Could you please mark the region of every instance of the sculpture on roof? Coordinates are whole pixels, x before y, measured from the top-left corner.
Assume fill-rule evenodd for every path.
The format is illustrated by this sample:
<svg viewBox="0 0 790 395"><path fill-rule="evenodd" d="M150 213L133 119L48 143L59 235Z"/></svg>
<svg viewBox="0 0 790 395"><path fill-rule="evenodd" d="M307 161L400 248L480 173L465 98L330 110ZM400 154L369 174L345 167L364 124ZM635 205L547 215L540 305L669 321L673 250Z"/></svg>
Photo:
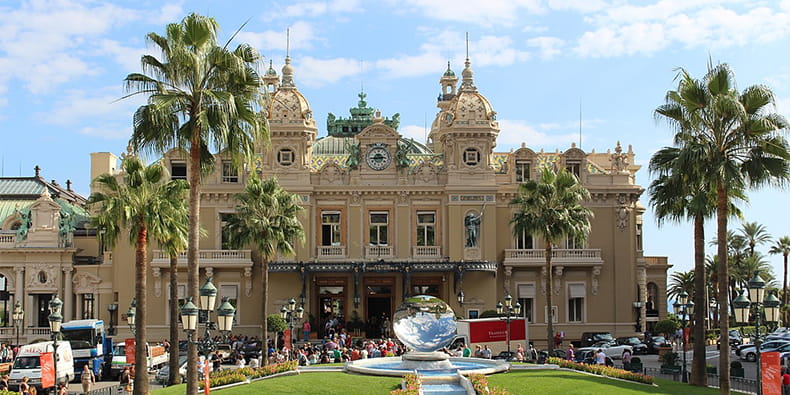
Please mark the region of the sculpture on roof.
<svg viewBox="0 0 790 395"><path fill-rule="evenodd" d="M16 216L20 223L20 225L17 231L16 236L17 242L21 242L21 241L26 239L29 230L32 226L32 221L31 217L30 208L19 211L17 208Z"/></svg>
<svg viewBox="0 0 790 395"><path fill-rule="evenodd" d="M409 151L409 143L405 142L398 142L395 157L396 168L409 168L410 162L407 156Z"/></svg>
<svg viewBox="0 0 790 395"><path fill-rule="evenodd" d="M349 154L348 153L348 158L346 163L349 169L354 170L358 168L361 160L361 149L359 143L355 144L351 143L347 143L346 150Z"/></svg>
<svg viewBox="0 0 790 395"><path fill-rule="evenodd" d="M619 140L615 148L615 153L611 155L612 166L612 170L619 172L623 172L627 169L628 163L628 155L622 153L622 148Z"/></svg>

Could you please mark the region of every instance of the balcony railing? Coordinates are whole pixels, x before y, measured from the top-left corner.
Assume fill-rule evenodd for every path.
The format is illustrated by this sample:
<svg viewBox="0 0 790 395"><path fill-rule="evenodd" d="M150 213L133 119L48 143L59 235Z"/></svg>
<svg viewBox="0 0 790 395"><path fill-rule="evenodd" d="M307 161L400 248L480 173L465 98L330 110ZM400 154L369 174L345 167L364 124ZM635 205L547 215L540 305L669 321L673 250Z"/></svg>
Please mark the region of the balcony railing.
<svg viewBox="0 0 790 395"><path fill-rule="evenodd" d="M393 246L365 246L365 256L367 259L390 258L393 256Z"/></svg>
<svg viewBox="0 0 790 395"><path fill-rule="evenodd" d="M552 249L552 264L578 266L591 266L600 265L604 262L601 257L601 249ZM514 266L538 266L546 263L545 249L505 249L505 255L504 264Z"/></svg>
<svg viewBox="0 0 790 395"><path fill-rule="evenodd" d="M11 248L15 247L16 241L16 234L15 232L13 233L0 233L0 248Z"/></svg>
<svg viewBox="0 0 790 395"><path fill-rule="evenodd" d="M201 265L221 267L231 267L248 266L252 265L251 255L250 250L199 250L199 261ZM169 266L170 258L169 254L163 250L155 250L152 265L161 267L164 266ZM178 255L178 265L185 265L187 261L187 253L183 252Z"/></svg>
<svg viewBox="0 0 790 395"><path fill-rule="evenodd" d="M414 259L436 259L442 257L441 252L441 246L414 246L412 249L412 255Z"/></svg>
<svg viewBox="0 0 790 395"><path fill-rule="evenodd" d="M318 246L317 250L317 254L319 258L344 258L346 255L346 251L345 246Z"/></svg>

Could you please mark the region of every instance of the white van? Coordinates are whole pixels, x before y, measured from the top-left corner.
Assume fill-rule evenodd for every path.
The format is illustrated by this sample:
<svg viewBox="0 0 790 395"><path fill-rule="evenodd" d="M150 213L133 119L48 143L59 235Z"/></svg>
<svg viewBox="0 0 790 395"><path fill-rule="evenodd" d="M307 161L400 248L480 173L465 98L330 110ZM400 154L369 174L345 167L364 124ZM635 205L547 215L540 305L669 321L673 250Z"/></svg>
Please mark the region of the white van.
<svg viewBox="0 0 790 395"><path fill-rule="evenodd" d="M41 373L40 354L43 352L53 352L53 342L49 341L25 345L21 347L17 356L14 361L9 374L9 385L12 390L18 390L23 378L28 377L28 384L36 387L37 390L41 390ZM59 341L57 346L56 367L56 371L58 378L57 382L71 382L74 378L74 361L71 346L68 341Z"/></svg>

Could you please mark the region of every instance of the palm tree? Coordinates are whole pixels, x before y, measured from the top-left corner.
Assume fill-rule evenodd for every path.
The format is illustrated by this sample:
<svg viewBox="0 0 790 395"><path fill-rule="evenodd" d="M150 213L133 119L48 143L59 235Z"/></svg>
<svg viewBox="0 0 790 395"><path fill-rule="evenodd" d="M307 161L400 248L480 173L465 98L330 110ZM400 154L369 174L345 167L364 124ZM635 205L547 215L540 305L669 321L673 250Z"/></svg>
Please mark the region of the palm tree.
<svg viewBox="0 0 790 395"><path fill-rule="evenodd" d="M788 265L788 255L790 255L790 236L783 236L775 241L775 243L768 252L771 254L781 254L783 257L783 271L782 294L782 306L786 306L788 301L787 298L787 287ZM785 310L783 324L786 328L790 324Z"/></svg>
<svg viewBox="0 0 790 395"><path fill-rule="evenodd" d="M214 158L209 149L216 149L228 155L236 166L251 159L256 143L268 142L268 133L264 118L257 112L265 92L261 89L262 83L256 69L260 56L256 50L247 44L242 44L232 51L217 42L218 23L212 18L190 13L180 22L167 25L165 37L151 32L146 37L161 55L161 59L151 55L141 57L143 72L130 74L125 79L127 88L132 92L126 97L143 94L148 96L148 102L135 112L133 133L130 143L135 149L160 154L174 147L184 148L189 154L189 224L187 258L188 278L187 294L197 299L199 272L199 236L201 177L214 167ZM188 347L187 394L197 394L197 348L191 343Z"/></svg>
<svg viewBox="0 0 790 395"><path fill-rule="evenodd" d="M136 156L128 156L122 160L122 183L115 175L109 174L100 175L93 181L96 191L88 198L88 206L96 209L96 214L92 219L93 224L105 230L105 241L111 248L123 231L129 231L129 242L135 246L135 297L136 303L135 336L135 365L142 367L147 366L146 360L147 286L146 282L148 269L147 256L147 246L149 239L164 239L173 234L184 233L187 216L186 196L188 184L182 180L170 180L165 169L157 162L146 167ZM146 369L139 368L134 379L134 394L149 394L149 381Z"/></svg>
<svg viewBox="0 0 790 395"><path fill-rule="evenodd" d="M286 256L295 254L294 241L304 242L305 234L298 217L303 209L298 203L297 196L282 189L276 178L261 180L257 177L250 177L243 192L236 195L238 202L235 213L228 218L226 228L230 244L237 247L252 246L252 256L254 264L260 267L262 272L262 317L268 317L268 276L269 262L279 254ZM268 348L267 333L267 322L264 318L262 330L264 349Z"/></svg>
<svg viewBox="0 0 790 395"><path fill-rule="evenodd" d="M667 121L676 131L674 142L677 147L699 153L696 160L700 167L707 169L704 182L715 189L717 198L716 214L720 279L728 278L727 223L729 212L729 192L733 190L744 191L749 187L758 187L768 184L778 185L787 181L790 176L790 150L783 134L789 123L779 114L771 113L775 101L773 92L767 87L759 85L748 87L739 93L735 86L734 76L727 64L711 65L702 80L695 79L684 69L679 69L677 90L667 92L665 104L656 109L656 116ZM721 393L729 394L730 390L729 358L729 304L726 296L728 289L724 282L720 281L720 307L721 350L719 383Z"/></svg>
<svg viewBox="0 0 790 395"><path fill-rule="evenodd" d="M711 323L718 326L718 290L718 260L717 256L708 256L706 259L705 269L707 274L706 287L708 295L708 298L705 303L714 310L711 314ZM713 307L715 302L715 308Z"/></svg>
<svg viewBox="0 0 790 395"><path fill-rule="evenodd" d="M564 238L585 241L590 230L590 219L593 215L592 211L580 203L590 198L589 191L580 183L576 176L563 170L556 174L548 168L544 168L538 180L529 180L518 186L518 196L509 203L516 206L517 210L510 222L513 227L513 235L529 234L542 238L545 247L547 295L547 310L551 312L553 288L551 259L553 246ZM550 312L547 324L547 342L550 355L553 350L553 324Z"/></svg>
<svg viewBox="0 0 790 395"><path fill-rule="evenodd" d="M685 272L674 272L670 277L670 281L667 288L667 299L676 299L683 291L688 295L695 295L696 279L695 270L690 270Z"/></svg>
<svg viewBox="0 0 790 395"><path fill-rule="evenodd" d="M748 243L749 249L749 255L754 255L754 250L756 246L771 242L771 237L764 225L762 225L756 222L744 222L740 230L741 233Z"/></svg>

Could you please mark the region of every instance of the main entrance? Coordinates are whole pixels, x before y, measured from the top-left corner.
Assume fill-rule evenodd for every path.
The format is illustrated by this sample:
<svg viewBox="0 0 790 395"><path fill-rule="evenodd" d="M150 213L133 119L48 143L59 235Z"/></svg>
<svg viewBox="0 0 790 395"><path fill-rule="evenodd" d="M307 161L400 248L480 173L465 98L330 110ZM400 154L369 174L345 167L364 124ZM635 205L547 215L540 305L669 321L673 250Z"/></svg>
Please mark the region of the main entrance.
<svg viewBox="0 0 790 395"><path fill-rule="evenodd" d="M376 277L364 279L364 286L367 323L368 323L367 337L372 338L379 338L391 336L392 304L394 294L393 290L395 281L393 277Z"/></svg>
<svg viewBox="0 0 790 395"><path fill-rule="evenodd" d="M340 322L345 322L345 314L346 308L345 304L346 290L346 278L318 278L316 281L316 288L318 300L317 306L319 307L318 318L319 322L313 323L314 327L322 337L338 331Z"/></svg>

